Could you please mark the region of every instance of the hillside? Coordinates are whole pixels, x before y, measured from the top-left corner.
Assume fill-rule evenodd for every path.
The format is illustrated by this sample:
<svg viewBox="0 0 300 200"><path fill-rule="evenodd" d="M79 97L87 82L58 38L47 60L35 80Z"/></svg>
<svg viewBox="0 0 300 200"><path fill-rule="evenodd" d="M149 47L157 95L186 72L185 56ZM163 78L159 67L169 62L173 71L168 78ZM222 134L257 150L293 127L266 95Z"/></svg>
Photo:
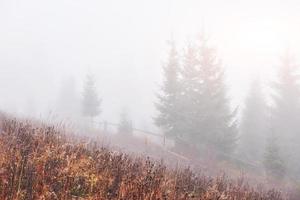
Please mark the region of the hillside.
<svg viewBox="0 0 300 200"><path fill-rule="evenodd" d="M246 180L242 179L231 180L224 175L212 178L205 175L205 172L199 173L193 171L188 168L184 169L176 168L167 168L163 163L143 157L137 157L88 144L73 141L58 127L49 126L36 122L13 119L2 115L0 129L0 199L101 199L179 199L200 199L204 200L225 199L231 200L236 199L254 200L258 199L265 200L276 200L287 199L277 190L264 190L262 186L256 187L249 186Z"/></svg>

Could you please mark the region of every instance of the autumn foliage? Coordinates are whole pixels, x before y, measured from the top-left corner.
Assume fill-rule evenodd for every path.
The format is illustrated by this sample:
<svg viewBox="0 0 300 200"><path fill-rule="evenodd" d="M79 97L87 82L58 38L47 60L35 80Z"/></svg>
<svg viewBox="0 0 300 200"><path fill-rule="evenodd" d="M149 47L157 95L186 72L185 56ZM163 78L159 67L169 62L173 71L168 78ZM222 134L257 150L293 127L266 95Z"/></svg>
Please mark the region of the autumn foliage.
<svg viewBox="0 0 300 200"><path fill-rule="evenodd" d="M224 176L212 178L193 171L189 169L168 168L161 162L155 162L148 158L136 157L87 144L72 141L58 128L32 122L2 117L0 128L0 199L96 199L102 200L109 199L130 200L157 199L190 199L213 200L217 199L230 200L277 200L284 199L279 191L271 190L264 190L258 187L254 188L248 185L243 179L231 180Z"/></svg>

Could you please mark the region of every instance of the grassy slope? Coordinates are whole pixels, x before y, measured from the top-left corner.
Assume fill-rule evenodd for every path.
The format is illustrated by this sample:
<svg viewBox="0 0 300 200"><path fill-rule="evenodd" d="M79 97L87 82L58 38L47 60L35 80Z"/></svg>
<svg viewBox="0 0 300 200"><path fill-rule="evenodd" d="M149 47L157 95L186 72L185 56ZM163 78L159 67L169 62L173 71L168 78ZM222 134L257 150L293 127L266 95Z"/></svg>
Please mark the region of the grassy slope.
<svg viewBox="0 0 300 200"><path fill-rule="evenodd" d="M20 121L2 117L0 128L0 199L123 199L200 199L204 200L225 199L249 199L276 200L283 199L278 191L272 190L264 190L250 187L243 179L229 180L224 176L212 178L195 173L188 169L168 169L161 163L152 161L148 158L134 157L125 154L113 152L107 149L100 149L81 144L70 142L58 129L37 123Z"/></svg>

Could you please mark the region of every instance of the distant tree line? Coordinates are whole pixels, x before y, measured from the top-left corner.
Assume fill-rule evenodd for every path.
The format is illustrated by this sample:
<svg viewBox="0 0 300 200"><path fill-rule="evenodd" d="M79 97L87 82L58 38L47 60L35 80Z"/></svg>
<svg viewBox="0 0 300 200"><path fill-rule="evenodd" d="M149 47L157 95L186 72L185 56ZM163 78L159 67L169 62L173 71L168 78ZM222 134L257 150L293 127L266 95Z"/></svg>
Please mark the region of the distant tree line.
<svg viewBox="0 0 300 200"><path fill-rule="evenodd" d="M84 81L83 88L80 95L79 91L77 91L76 82L73 78L69 78L63 82L61 90L59 94L57 105L57 111L60 116L68 120L73 121L83 121L83 125L87 125L91 128L93 128L95 123L94 119L100 115L102 110L101 109L102 99L98 96L96 85L96 81L92 73L88 73ZM133 132L133 124L131 119L130 119L128 111L124 109L121 113L119 121L118 132L124 136L131 136ZM107 131L107 123L104 123L104 131Z"/></svg>
<svg viewBox="0 0 300 200"><path fill-rule="evenodd" d="M280 59L277 72L276 80L263 85L259 79L254 80L245 103L245 107L241 123L241 139L239 151L240 156L247 159L252 162L263 163L266 169L267 174L274 177L282 179L286 176L300 180L300 162L299 158L300 152L300 91L300 84L299 68L290 52L287 51ZM268 87L268 92L263 92L263 87Z"/></svg>
<svg viewBox="0 0 300 200"><path fill-rule="evenodd" d="M159 114L155 117L155 124L162 129L166 136L174 141L174 150L184 151L188 145L200 156L214 156L219 159L230 160L233 156L252 163L258 166L265 167L267 175L279 178L287 176L296 178L300 180L300 153L300 83L299 69L290 53L284 54L278 67L277 79L270 83L265 84L266 80L262 77L254 78L242 108L240 119L237 115L237 109L231 106L225 79L225 69L218 56L216 50L205 36L201 35L186 44L183 50L179 51L174 41L169 42L169 47L168 57L163 66L164 79L160 91L157 96L158 100L155 104ZM100 115L102 99L98 96L95 81L93 75L87 75L81 95L77 93L74 79L70 79L63 84L59 99L58 109L63 116L82 116L92 123L94 118ZM131 135L133 131L132 121L124 111L120 117L118 132L122 132L126 135ZM266 93L265 87L269 87Z"/></svg>
<svg viewBox="0 0 300 200"><path fill-rule="evenodd" d="M159 112L155 119L156 125L162 129L166 136L175 142L175 149L180 150L183 143L195 149L199 155L212 153L220 158L229 160L231 155L265 168L267 175L281 179L287 175L296 177L300 180L300 92L300 78L299 69L289 52L281 58L276 81L263 85L260 77L254 78L241 113L243 114L238 124L237 109L230 108L227 88L225 81L225 71L216 53L216 49L210 45L208 40L203 35L187 43L183 51L178 51L174 41L169 42L170 49L167 60L163 66L164 79L155 105ZM267 93L265 87L268 87Z"/></svg>

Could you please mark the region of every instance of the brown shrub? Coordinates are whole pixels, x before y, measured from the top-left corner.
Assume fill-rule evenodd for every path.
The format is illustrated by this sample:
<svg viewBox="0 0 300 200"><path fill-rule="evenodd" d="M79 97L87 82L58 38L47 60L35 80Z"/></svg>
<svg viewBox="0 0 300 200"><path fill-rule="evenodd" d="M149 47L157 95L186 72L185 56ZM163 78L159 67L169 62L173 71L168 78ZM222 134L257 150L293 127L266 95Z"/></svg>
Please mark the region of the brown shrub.
<svg viewBox="0 0 300 200"><path fill-rule="evenodd" d="M225 175L213 178L198 174L189 169L167 169L163 163L153 161L149 158L135 158L126 154L111 151L104 148L87 148L86 144L71 142L56 128L30 122L16 120L2 117L0 131L0 199L114 199L125 200L132 199L136 200L153 199L177 199L181 200L190 199L212 200L216 199L237 200L277 200L284 199L279 191L256 189L249 186L244 179L230 180Z"/></svg>

